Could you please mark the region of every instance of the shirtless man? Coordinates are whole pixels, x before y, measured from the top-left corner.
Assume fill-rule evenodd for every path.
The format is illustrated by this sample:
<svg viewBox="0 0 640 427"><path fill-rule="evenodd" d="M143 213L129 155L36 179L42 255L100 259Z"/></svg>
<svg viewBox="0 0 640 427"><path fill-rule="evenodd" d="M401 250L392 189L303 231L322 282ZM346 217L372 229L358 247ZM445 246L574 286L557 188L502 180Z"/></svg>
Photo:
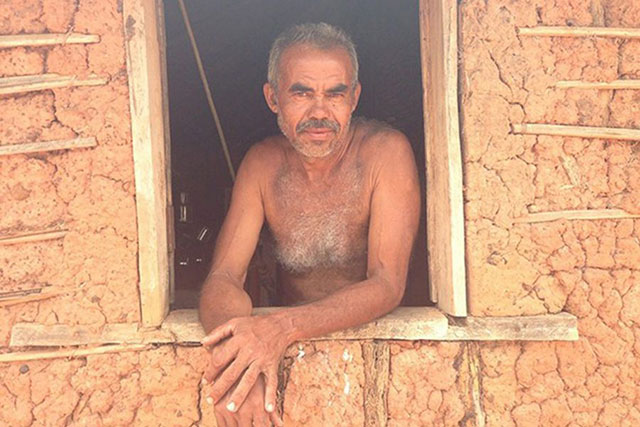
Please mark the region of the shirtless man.
<svg viewBox="0 0 640 427"><path fill-rule="evenodd" d="M354 46L344 32L326 24L303 24L286 31L275 41L270 54L268 80L264 87L264 96L269 107L276 115L282 135L269 138L251 147L240 166L229 210L217 241L211 271L204 284L200 304L200 319L208 335L202 342L209 350L209 361L204 377L219 426L283 425L275 410L278 366L286 348L292 343L362 324L387 313L398 305L403 295L410 255L418 225L420 196L415 162L410 145L404 135L378 123L351 119L361 91L357 76L358 66ZM251 316L252 302L243 288L248 266L265 220L274 238L282 277L282 298L289 307L266 315Z"/></svg>

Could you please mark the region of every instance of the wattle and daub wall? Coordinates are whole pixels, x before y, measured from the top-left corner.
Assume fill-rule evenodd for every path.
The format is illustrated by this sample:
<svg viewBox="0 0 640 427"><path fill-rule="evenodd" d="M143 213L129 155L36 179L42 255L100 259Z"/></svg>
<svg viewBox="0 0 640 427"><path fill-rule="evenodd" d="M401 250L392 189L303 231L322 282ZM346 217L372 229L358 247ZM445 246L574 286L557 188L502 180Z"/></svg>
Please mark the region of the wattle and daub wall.
<svg viewBox="0 0 640 427"><path fill-rule="evenodd" d="M640 426L640 220L566 220L532 224L513 221L531 212L615 208L640 214L640 142L512 134L512 125L524 123L640 128L640 90L553 89L558 80L610 81L617 79L640 79L640 39L520 37L515 28L542 25L640 27L640 3L633 0L574 1L570 0L467 0L460 3L461 94L469 303L473 315L509 315L571 312L579 318L580 341L567 343L537 342L456 343L383 341L299 343L288 351L283 371L285 419L289 425L375 425L388 418L388 425L592 426ZM139 321L136 218L122 7L119 1L77 0L9 0L0 5L0 34L74 32L100 35L99 43L0 50L1 77L50 73L107 78L105 85L51 90L0 96L0 145L94 137L98 145L92 148L0 157L0 238L25 233L67 230L61 239L0 245L0 283L4 291L50 286L74 290L69 294L37 302L0 307L0 347L6 353L11 327L17 322L101 325L108 323ZM200 380L205 361L202 349L167 345L145 351L0 365L0 425L213 425L211 410L201 397Z"/></svg>

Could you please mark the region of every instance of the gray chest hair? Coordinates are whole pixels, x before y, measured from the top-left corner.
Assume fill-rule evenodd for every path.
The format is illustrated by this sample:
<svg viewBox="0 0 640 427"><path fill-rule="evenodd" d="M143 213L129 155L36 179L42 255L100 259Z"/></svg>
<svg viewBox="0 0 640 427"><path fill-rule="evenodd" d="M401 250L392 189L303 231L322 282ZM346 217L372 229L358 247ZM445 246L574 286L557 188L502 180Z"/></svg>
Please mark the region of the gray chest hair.
<svg viewBox="0 0 640 427"><path fill-rule="evenodd" d="M282 174L276 182L276 194L280 220L278 229L274 231L276 246L276 255L280 263L291 272L302 273L318 268L327 268L343 266L352 259L361 256L366 249L362 236L362 224L358 223L360 215L362 184L362 174L358 168L327 187L310 189L290 174Z"/></svg>

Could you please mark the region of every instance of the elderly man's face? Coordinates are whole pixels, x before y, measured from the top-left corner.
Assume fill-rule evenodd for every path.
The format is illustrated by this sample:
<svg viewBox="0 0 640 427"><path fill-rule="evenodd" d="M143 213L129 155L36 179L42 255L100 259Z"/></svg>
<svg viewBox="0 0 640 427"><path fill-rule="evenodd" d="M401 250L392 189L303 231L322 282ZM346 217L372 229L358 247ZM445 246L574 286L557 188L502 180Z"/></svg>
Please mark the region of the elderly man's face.
<svg viewBox="0 0 640 427"><path fill-rule="evenodd" d="M269 106L278 116L278 123L282 132L301 155L315 158L324 157L332 153L345 139L348 133L351 116L357 104L360 92L360 85L353 86L353 70L348 53L342 48L321 50L308 45L295 45L286 49L281 56L279 66L279 78L277 91L267 83L264 88L265 97Z"/></svg>

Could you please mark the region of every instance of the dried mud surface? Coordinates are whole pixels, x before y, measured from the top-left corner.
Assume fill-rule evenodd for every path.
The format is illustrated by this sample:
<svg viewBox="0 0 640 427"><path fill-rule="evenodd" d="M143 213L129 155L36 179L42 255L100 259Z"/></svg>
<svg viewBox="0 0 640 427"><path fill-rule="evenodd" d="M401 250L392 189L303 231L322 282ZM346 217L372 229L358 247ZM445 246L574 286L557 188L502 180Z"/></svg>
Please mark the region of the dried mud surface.
<svg viewBox="0 0 640 427"><path fill-rule="evenodd" d="M559 80L609 81L616 79L637 79L640 41L600 38L527 37L518 35L517 28L544 25L625 26L636 28L640 25L640 6L631 0L593 1L498 1L466 1L461 4L462 91L461 102L464 148L465 208L470 311L476 315L509 315L555 313L563 309L575 286L578 272L587 267L610 269L635 269L640 265L639 222L602 220L586 222L543 223L526 225L514 224L514 220L528 213L582 209L619 208L633 214L640 213L640 141L620 141L511 134L511 125L522 123L539 123L592 126L640 128L640 91L629 90L558 89L552 86ZM612 232L624 228L624 233Z"/></svg>
<svg viewBox="0 0 640 427"><path fill-rule="evenodd" d="M387 342L389 378L384 380L384 409L390 426L635 426L640 424L640 220L563 221L537 224L513 224L515 219L527 213L568 209L618 208L640 214L640 168L638 143L510 134L512 124L524 122L640 128L640 91L561 90L550 87L558 80L640 79L640 41L518 37L515 27L542 25L595 25L640 27L640 4L631 0L466 0L461 2L462 118L464 148L465 202L469 295L473 315L520 315L569 311L579 318L580 341L569 343L459 343ZM0 34L76 31L99 34L102 42L92 45L0 50L0 76L49 73L107 76L107 86L63 89L0 97L0 145L95 135L99 146L92 149L0 157L0 236L52 228L70 230L62 240L0 246L0 282L4 291L49 285L76 289L74 293L47 301L0 308L0 352L6 351L11 325L18 321L93 325L139 321L136 217L127 86L120 1L13 0L0 4ZM147 351L0 365L0 424L13 426L68 425L215 426L214 415L203 397L200 382L206 355L200 348L163 346ZM287 425L364 425L367 421L368 372L362 342L305 342L290 348L283 363L281 403Z"/></svg>
<svg viewBox="0 0 640 427"><path fill-rule="evenodd" d="M98 145L94 148L0 157L0 237L49 230L69 230L63 239L0 246L0 282L4 291L48 286L73 289L72 293L45 301L0 308L0 344L7 345L11 326L16 322L27 322L101 325L107 322L135 322L140 319L137 284L137 238L128 96L121 13L117 2L44 0L36 2L4 2L0 9L0 33L5 34L72 31L100 35L101 41L95 44L0 50L0 76L50 73L79 76L98 75L109 80L105 86L65 88L4 96L0 97L0 145L90 137L95 137Z"/></svg>

